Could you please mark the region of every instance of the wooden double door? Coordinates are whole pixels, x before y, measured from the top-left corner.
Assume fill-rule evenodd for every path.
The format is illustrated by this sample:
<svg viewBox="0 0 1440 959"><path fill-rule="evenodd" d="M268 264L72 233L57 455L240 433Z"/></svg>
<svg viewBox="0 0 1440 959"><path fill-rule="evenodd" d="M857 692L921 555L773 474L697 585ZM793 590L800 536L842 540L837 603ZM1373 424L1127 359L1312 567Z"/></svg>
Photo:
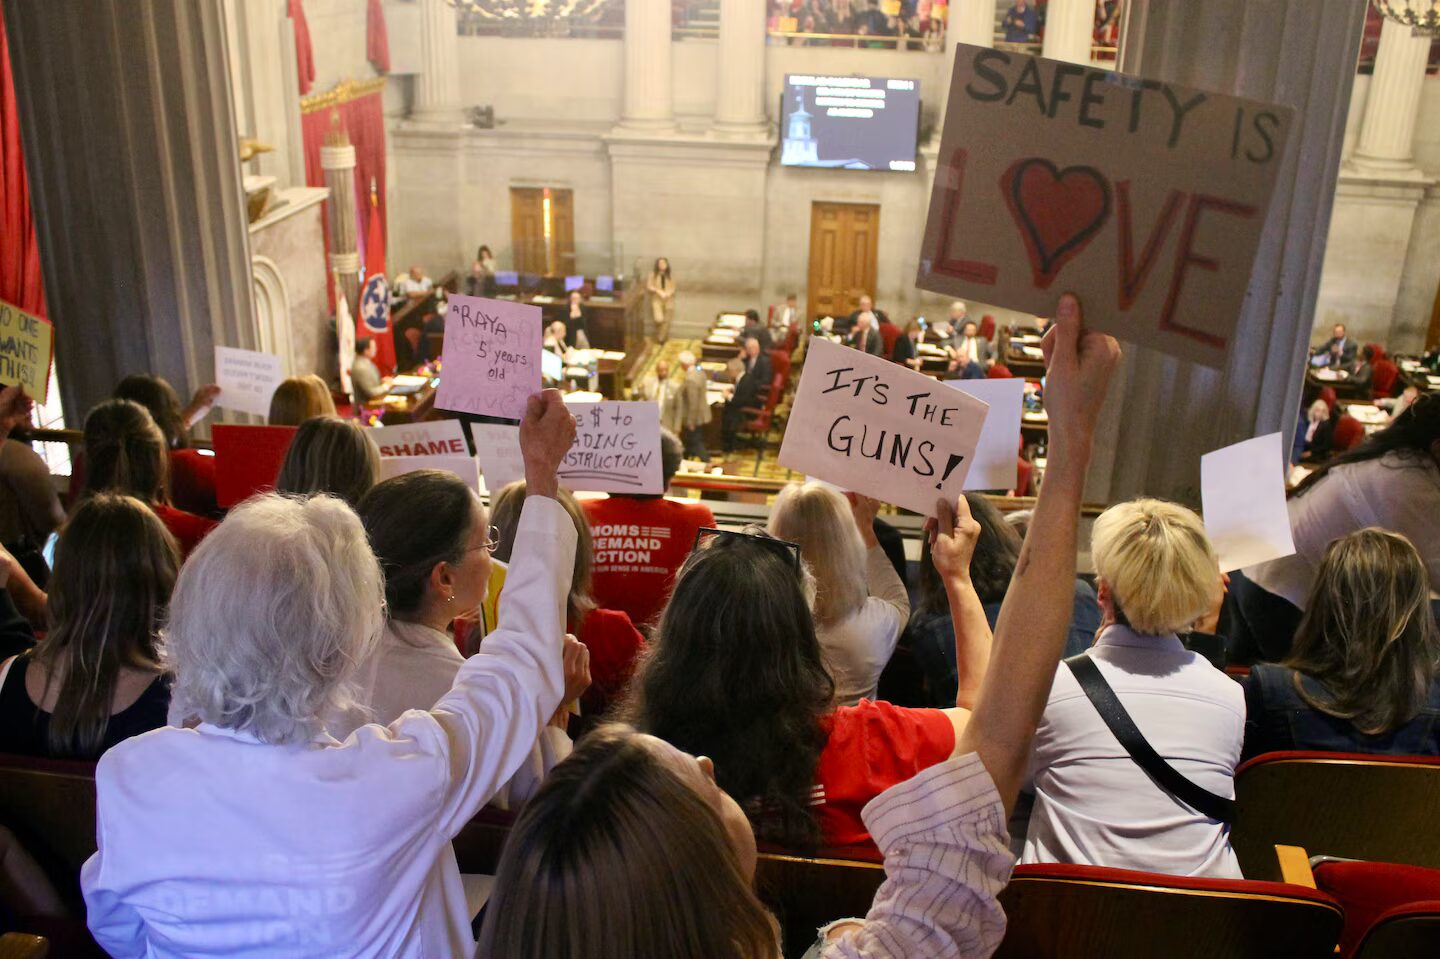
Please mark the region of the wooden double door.
<svg viewBox="0 0 1440 959"><path fill-rule="evenodd" d="M512 241L514 268L517 272L551 276L566 276L575 274L576 263L574 233L573 194L570 189L550 188L511 187Z"/></svg>
<svg viewBox="0 0 1440 959"><path fill-rule="evenodd" d="M806 316L813 318L827 315L835 317L847 316L857 309L860 295L874 296L877 266L880 208L878 204L858 204L815 201L812 206Z"/></svg>

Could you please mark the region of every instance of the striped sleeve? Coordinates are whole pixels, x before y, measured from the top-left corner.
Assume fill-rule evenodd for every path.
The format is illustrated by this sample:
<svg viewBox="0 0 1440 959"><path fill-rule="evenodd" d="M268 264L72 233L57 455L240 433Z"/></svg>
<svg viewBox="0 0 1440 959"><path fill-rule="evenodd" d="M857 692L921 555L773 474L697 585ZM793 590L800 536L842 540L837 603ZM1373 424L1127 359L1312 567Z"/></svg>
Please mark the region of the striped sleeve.
<svg viewBox="0 0 1440 959"><path fill-rule="evenodd" d="M822 959L918 959L922 957L987 957L999 946L1005 932L1005 916L996 898L1008 880L1013 863L1002 804L989 775L978 756L970 754L945 761L882 793L865 807L863 818L885 856L887 876L862 927L827 945Z"/></svg>

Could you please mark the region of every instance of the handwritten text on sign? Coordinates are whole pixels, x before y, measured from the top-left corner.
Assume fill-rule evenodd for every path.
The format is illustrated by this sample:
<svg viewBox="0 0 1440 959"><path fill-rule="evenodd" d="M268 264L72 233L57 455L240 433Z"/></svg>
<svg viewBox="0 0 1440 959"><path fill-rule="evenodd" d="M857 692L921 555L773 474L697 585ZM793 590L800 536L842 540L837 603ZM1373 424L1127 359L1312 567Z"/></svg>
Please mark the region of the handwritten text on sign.
<svg viewBox="0 0 1440 959"><path fill-rule="evenodd" d="M221 408L263 416L267 416L273 394L284 377L280 358L273 354L222 346L215 346L216 383L222 388L216 402Z"/></svg>
<svg viewBox="0 0 1440 959"><path fill-rule="evenodd" d="M664 489L660 458L659 407L648 402L603 401L594 403L567 403L576 423L576 439L557 472L561 484L572 490L649 494L662 494Z"/></svg>
<svg viewBox="0 0 1440 959"><path fill-rule="evenodd" d="M47 398L53 343L53 327L46 321L23 311L9 303L0 300L0 384L21 384L29 396L43 404Z"/></svg>
<svg viewBox="0 0 1440 959"><path fill-rule="evenodd" d="M1120 337L1213 366L1221 366L1238 320L1292 119L1291 108L1201 91L1017 53L965 45L958 49L917 280L921 288L1048 316L1060 291L1075 290L1087 306L1086 322Z"/></svg>
<svg viewBox="0 0 1440 959"><path fill-rule="evenodd" d="M541 389L542 314L539 307L456 294L449 297L445 321L443 365L435 406L448 410L518 419L523 417L528 397Z"/></svg>
<svg viewBox="0 0 1440 959"><path fill-rule="evenodd" d="M469 455L462 424L457 420L445 419L385 427L370 428L368 434L377 447L381 456L387 458L429 456L456 456L465 457Z"/></svg>
<svg viewBox="0 0 1440 959"><path fill-rule="evenodd" d="M956 499L963 489L987 412L987 404L916 372L874 356L813 337L808 348L805 365L779 455L780 465L925 515L932 515L937 498Z"/></svg>

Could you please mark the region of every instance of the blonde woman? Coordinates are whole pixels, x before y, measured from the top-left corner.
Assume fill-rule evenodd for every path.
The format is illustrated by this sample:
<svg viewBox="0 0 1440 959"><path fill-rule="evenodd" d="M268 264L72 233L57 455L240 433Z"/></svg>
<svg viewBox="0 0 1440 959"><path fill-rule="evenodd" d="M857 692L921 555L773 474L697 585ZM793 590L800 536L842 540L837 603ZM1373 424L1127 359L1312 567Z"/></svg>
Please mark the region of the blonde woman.
<svg viewBox="0 0 1440 959"><path fill-rule="evenodd" d="M777 538L800 545L801 555L813 574L816 586L812 610L825 667L835 681L837 705L851 706L863 699L875 700L879 676L891 657L910 612L907 591L876 538L873 525L879 502L855 493L843 496L833 488L813 481L803 484L790 484L780 492L773 509L768 532Z"/></svg>
<svg viewBox="0 0 1440 959"><path fill-rule="evenodd" d="M1083 689L1069 662L1092 662L1146 740L1183 778L1220 799L1233 799L1233 774L1241 755L1246 710L1241 687L1199 655L1186 649L1177 635L1214 612L1223 593L1217 559L1198 516L1187 508L1155 499L1139 499L1109 508L1094 522L1091 546L1103 619L1093 648L1058 667L1036 738L1032 770L1035 799L1021 861L1080 863L1184 875L1241 878L1229 840L1229 823L1210 817L1164 789L1128 755Z"/></svg>
<svg viewBox="0 0 1440 959"><path fill-rule="evenodd" d="M329 388L321 378L314 374L308 374L303 376L286 378L277 388L272 396L267 421L270 425L281 425L298 426L306 420L316 416L335 416L337 412Z"/></svg>
<svg viewBox="0 0 1440 959"><path fill-rule="evenodd" d="M647 284L652 318L655 324L657 342L662 344L668 341L669 328L675 312L675 288L668 259L664 257L656 259Z"/></svg>

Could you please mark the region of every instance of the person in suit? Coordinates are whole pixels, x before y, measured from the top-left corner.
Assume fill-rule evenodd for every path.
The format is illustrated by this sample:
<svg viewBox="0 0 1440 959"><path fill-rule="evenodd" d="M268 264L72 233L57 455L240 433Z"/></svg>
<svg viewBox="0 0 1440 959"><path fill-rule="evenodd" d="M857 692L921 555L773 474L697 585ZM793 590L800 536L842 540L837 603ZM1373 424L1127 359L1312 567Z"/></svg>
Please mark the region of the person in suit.
<svg viewBox="0 0 1440 959"><path fill-rule="evenodd" d="M722 422L722 450L728 454L734 451L736 436L745 409L762 407L767 399L772 377L772 368L769 355L761 351L759 339L747 336L743 342L741 358L741 372L727 400Z"/></svg>
<svg viewBox="0 0 1440 959"><path fill-rule="evenodd" d="M852 331L846 339L847 345L873 355L880 356L884 354L883 339L878 327L877 319L872 312L864 312L858 317Z"/></svg>
<svg viewBox="0 0 1440 959"><path fill-rule="evenodd" d="M742 341L746 338L753 337L759 341L762 352L767 354L773 347L773 341L770 331L761 320L758 311L748 308L745 313L746 321L740 337Z"/></svg>
<svg viewBox="0 0 1440 959"><path fill-rule="evenodd" d="M671 368L668 360L662 359L656 362L653 372L641 380L639 392L642 400L656 403L660 409L660 422L662 427L678 433L680 429L682 385L671 380Z"/></svg>
<svg viewBox="0 0 1440 959"><path fill-rule="evenodd" d="M978 325L972 320L966 319L953 339L951 346L951 359L949 365L949 379L965 379L984 378L989 368L995 363L989 342L978 334Z"/></svg>
<svg viewBox="0 0 1440 959"><path fill-rule="evenodd" d="M771 330L774 337L782 341L800 324L801 319L797 294L788 293L784 304L773 308L771 316Z"/></svg>
<svg viewBox="0 0 1440 959"><path fill-rule="evenodd" d="M920 369L921 359L917 349L924 331L920 319L913 319L906 326L903 335L897 339L891 357L893 362L904 365L916 370Z"/></svg>
<svg viewBox="0 0 1440 959"><path fill-rule="evenodd" d="M832 331L838 335L845 336L849 334L858 321L860 316L865 313L873 313L874 305L872 297L867 294L862 294L859 299L857 309L846 317L836 317Z"/></svg>
<svg viewBox="0 0 1440 959"><path fill-rule="evenodd" d="M705 437L705 428L712 418L707 389L707 379L705 373L697 367L695 354L687 350L677 355L682 375L682 381L679 397L679 431L683 444L685 456L707 462L709 458Z"/></svg>
<svg viewBox="0 0 1440 959"><path fill-rule="evenodd" d="M1358 347L1357 343L1348 337L1345 324L1335 324L1332 330L1332 337L1321 345L1312 350L1312 357L1320 360L1316 365L1347 369L1355 364Z"/></svg>

